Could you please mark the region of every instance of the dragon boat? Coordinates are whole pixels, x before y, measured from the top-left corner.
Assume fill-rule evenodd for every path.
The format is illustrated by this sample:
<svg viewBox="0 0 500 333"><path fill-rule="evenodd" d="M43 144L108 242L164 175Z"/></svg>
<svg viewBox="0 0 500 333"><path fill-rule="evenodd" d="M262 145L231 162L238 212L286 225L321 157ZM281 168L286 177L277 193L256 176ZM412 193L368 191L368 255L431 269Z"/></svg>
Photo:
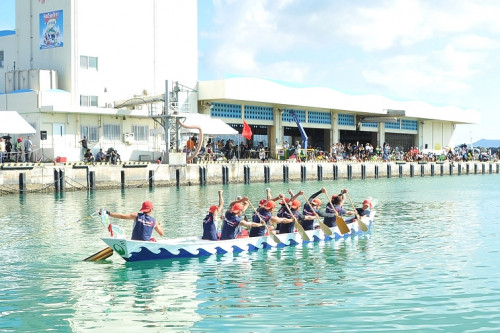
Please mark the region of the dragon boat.
<svg viewBox="0 0 500 333"><path fill-rule="evenodd" d="M321 229L317 229L305 231L310 240L304 240L298 232L283 234L275 234L280 242L276 242L274 238L269 236L237 238L237 239L217 241L203 240L197 236L181 238L161 240L154 242L129 240L120 235L115 235L115 237L108 237L100 238L110 247L106 250L115 252L128 262L151 260L190 258L207 256L221 254L242 252L301 245L309 242L330 241L338 241L354 235L360 235L370 232L376 211L371 211L370 215L362 217L362 222L368 227L368 231L364 231L359 227L358 222L348 223L349 228L349 232L342 234L337 226L329 229L333 232L329 235L325 234Z"/></svg>

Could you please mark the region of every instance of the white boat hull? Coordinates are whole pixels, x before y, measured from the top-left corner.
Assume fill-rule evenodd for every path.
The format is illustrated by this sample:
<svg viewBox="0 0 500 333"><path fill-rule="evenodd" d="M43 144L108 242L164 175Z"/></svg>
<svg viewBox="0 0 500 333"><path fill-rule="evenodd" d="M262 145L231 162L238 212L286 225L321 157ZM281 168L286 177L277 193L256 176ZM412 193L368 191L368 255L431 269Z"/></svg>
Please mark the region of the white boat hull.
<svg viewBox="0 0 500 333"><path fill-rule="evenodd" d="M103 241L125 260L130 262L135 261L188 258L199 257L219 254L243 252L276 247L293 246L309 242L302 239L299 233L290 233L286 234L276 234L282 243L277 244L272 238L267 236L257 237L249 237L230 240L216 241L202 240L201 237L191 237L161 240L156 242L138 241L129 240L124 238L102 238ZM359 227L357 222L348 224L350 232L342 235L337 227L331 228L332 232L331 236L326 235L319 229L310 230L306 232L312 242L324 241L333 241L345 238L351 236L365 233ZM363 221L368 227L368 233L373 223L375 212L372 210L370 217L363 217Z"/></svg>

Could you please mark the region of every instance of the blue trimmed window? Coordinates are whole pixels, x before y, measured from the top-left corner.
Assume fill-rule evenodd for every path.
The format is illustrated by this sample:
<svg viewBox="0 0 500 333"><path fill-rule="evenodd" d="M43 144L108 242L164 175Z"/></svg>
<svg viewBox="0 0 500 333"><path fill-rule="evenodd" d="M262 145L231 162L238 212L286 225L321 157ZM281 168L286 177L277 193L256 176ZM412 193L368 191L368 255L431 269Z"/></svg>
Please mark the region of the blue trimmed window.
<svg viewBox="0 0 500 333"><path fill-rule="evenodd" d="M210 110L210 115L214 117L227 118L234 118L241 119L242 117L242 109L241 105L236 104L222 103L212 103L211 112Z"/></svg>
<svg viewBox="0 0 500 333"><path fill-rule="evenodd" d="M373 128L378 128L378 123L362 123L362 127Z"/></svg>
<svg viewBox="0 0 500 333"><path fill-rule="evenodd" d="M343 114L339 114L338 117L338 125L350 126L354 126L355 124L355 116L353 115Z"/></svg>
<svg viewBox="0 0 500 333"><path fill-rule="evenodd" d="M418 122L415 120L402 120L401 125L401 129L408 130L412 130L417 131L418 129Z"/></svg>
<svg viewBox="0 0 500 333"><path fill-rule="evenodd" d="M308 123L323 124L331 124L331 116L330 112L308 111Z"/></svg>
<svg viewBox="0 0 500 333"><path fill-rule="evenodd" d="M388 129L400 129L400 126L401 120L399 119L396 120L398 121L394 123L390 122L391 123L386 122L385 124L385 128Z"/></svg>
<svg viewBox="0 0 500 333"><path fill-rule="evenodd" d="M295 122L295 120L291 113L288 111L293 111L295 112L300 123L305 123L306 121L305 112L304 110L284 109L284 111L282 114L282 121Z"/></svg>
<svg viewBox="0 0 500 333"><path fill-rule="evenodd" d="M273 108L271 107L260 106L250 105L245 105L245 119L267 120L273 121L274 120L273 113Z"/></svg>

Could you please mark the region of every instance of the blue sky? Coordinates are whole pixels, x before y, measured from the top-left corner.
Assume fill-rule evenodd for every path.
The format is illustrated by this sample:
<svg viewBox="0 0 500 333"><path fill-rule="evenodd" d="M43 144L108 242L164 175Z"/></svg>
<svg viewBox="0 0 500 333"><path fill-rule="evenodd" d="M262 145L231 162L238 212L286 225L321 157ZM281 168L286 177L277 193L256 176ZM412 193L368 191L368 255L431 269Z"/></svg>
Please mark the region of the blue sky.
<svg viewBox="0 0 500 333"><path fill-rule="evenodd" d="M312 86L329 87L352 95L377 94L397 100L420 100L436 105L452 105L480 110L482 122L478 125L462 125L457 127L457 143L500 138L498 129L500 96L496 91L500 74L500 1L492 0L470 1L462 0L383 0L361 1L338 0L199 0L199 80L213 80L235 75L251 76ZM14 0L0 0L0 29L14 29Z"/></svg>

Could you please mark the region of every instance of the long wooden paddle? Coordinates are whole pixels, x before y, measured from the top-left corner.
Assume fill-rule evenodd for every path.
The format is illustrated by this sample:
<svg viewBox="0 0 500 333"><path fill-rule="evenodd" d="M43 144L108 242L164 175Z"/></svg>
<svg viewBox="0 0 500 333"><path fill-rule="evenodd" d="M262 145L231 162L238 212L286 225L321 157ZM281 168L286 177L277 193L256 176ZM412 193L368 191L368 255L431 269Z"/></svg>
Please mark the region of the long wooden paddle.
<svg viewBox="0 0 500 333"><path fill-rule="evenodd" d="M358 221L358 225L362 231L366 232L367 230L368 232L368 228L364 222L362 222L360 217L349 194L348 192L347 195L351 204L353 208L353 210L356 215L357 221Z"/></svg>
<svg viewBox="0 0 500 333"><path fill-rule="evenodd" d="M83 260L86 261L94 261L103 260L113 255L114 250L110 247L108 247L92 255L85 259Z"/></svg>
<svg viewBox="0 0 500 333"><path fill-rule="evenodd" d="M307 203L315 215L319 222L321 230L326 234L326 235L331 236L333 233L329 227L322 221L321 221L319 216L309 201L305 194L302 194L304 197Z"/></svg>
<svg viewBox="0 0 500 333"><path fill-rule="evenodd" d="M79 219L76 221L77 223L85 221L89 219L91 219L97 217L97 216L99 212L100 211L96 211L94 212L90 215L86 217Z"/></svg>
<svg viewBox="0 0 500 333"><path fill-rule="evenodd" d="M282 242L276 235L273 231L271 231L267 225L267 224L261 217L259 213L250 201L249 199L248 201L249 205L252 207L262 224L264 225L268 233L271 237L275 243L279 244L283 243Z"/></svg>
<svg viewBox="0 0 500 333"><path fill-rule="evenodd" d="M291 211L291 210L287 202L283 198L283 201L288 211L292 217L295 221L295 225L297 229L298 233L299 233L303 240L310 241L310 239L303 227L297 220L295 216ZM293 196L293 195L290 188L289 193L292 194L292 198Z"/></svg>
<svg viewBox="0 0 500 333"><path fill-rule="evenodd" d="M338 213L335 208L331 200L331 198L325 191L325 195L329 201L330 204L336 216L336 223L342 235L346 234L347 233L351 231L342 217L338 215Z"/></svg>

